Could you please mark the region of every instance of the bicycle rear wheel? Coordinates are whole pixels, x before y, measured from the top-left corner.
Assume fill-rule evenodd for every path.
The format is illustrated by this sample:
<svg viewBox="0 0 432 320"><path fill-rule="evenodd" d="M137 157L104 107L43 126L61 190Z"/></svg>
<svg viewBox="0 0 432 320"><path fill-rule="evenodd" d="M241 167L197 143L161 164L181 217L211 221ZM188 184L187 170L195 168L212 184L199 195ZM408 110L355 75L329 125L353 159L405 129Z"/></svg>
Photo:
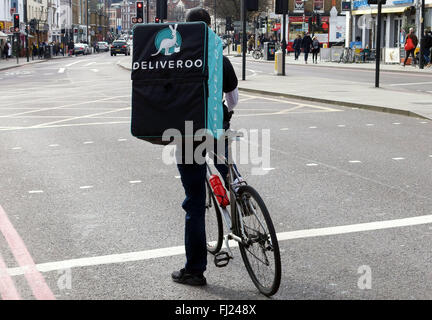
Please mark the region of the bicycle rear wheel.
<svg viewBox="0 0 432 320"><path fill-rule="evenodd" d="M267 296L274 295L279 289L281 278L281 264L279 247L274 227L269 213L262 199L256 190L249 186L244 186L239 188L238 193L238 205L235 214L235 228L237 235L246 240L247 244L239 243L240 252L246 268L253 282L260 292Z"/></svg>
<svg viewBox="0 0 432 320"><path fill-rule="evenodd" d="M207 250L208 252L214 255L220 251L222 246L223 238L223 229L222 218L220 210L216 199L213 193L212 189L208 180L206 178L206 201L205 208L206 206L205 223L206 228Z"/></svg>

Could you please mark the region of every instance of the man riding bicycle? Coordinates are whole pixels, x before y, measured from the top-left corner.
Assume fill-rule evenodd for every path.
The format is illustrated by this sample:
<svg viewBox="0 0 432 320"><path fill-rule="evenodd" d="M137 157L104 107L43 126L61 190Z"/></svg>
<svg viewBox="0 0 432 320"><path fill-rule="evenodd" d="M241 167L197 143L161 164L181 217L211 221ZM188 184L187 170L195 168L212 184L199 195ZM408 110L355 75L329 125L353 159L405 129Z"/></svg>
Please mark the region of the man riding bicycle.
<svg viewBox="0 0 432 320"><path fill-rule="evenodd" d="M183 162L177 164L180 174L186 197L182 205L183 209L186 211L185 228L185 238L186 260L185 267L178 271L172 272L172 277L173 281L184 284L193 285L206 285L206 279L203 274L206 269L207 263L207 249L205 227L205 213L206 189L205 185L206 177L206 164L199 164L194 161L191 165ZM228 58L223 57L223 90L227 104L224 108L224 130L228 129L233 110L238 102L238 80L233 67ZM186 18L186 22L193 22L200 21L205 22L209 27L211 24L211 19L209 13L200 7L189 11ZM228 168L223 164L216 164L217 169L221 174L225 181L228 173Z"/></svg>

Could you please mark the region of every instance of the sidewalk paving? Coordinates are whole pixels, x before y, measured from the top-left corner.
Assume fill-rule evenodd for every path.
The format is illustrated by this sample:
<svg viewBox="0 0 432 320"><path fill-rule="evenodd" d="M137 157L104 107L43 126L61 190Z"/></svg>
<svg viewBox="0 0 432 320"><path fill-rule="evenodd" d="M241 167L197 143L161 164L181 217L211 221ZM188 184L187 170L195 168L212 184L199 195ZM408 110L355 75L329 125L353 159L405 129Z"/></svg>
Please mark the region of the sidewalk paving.
<svg viewBox="0 0 432 320"><path fill-rule="evenodd" d="M245 81L239 81L239 90L245 92L278 96L350 107L354 107L427 119L432 119L432 95L424 93L415 92L397 91L393 89L380 88L376 88L369 84L364 84L347 80L333 80L330 82L324 82L322 78L314 77L313 75L292 77L260 74L256 74ZM118 62L118 66L131 71L131 57L126 57Z"/></svg>
<svg viewBox="0 0 432 320"><path fill-rule="evenodd" d="M27 65L45 62L50 60L57 59L70 58L70 56L66 56L58 55L60 56L56 56L49 59L44 59L34 58L36 59L32 60L31 56L28 63L26 57L21 57L19 58L19 62L17 65L17 61L16 57L12 58L10 58L6 61L5 59L1 59L0 62L0 71L2 71Z"/></svg>
<svg viewBox="0 0 432 320"><path fill-rule="evenodd" d="M291 65L295 65L307 67L313 66L314 67L325 67L344 68L364 70L375 70L376 66L375 61L371 61L363 63L341 63L325 61L321 61L319 57L318 64L312 64L312 56L313 55L309 54L308 64L305 64L303 52L300 56L298 61L294 59L294 55L295 54L291 53L286 56L286 64ZM432 75L432 67L425 66L424 69L420 69L418 65L414 66L408 65L404 67L400 64L390 64L380 63L380 70L390 72L396 72L419 73L427 73ZM262 59L256 60L251 55L247 54L247 61L255 62L273 64L274 66L275 61L267 61ZM231 52L229 55L226 49L223 54L231 58L237 58L241 59L241 55Z"/></svg>

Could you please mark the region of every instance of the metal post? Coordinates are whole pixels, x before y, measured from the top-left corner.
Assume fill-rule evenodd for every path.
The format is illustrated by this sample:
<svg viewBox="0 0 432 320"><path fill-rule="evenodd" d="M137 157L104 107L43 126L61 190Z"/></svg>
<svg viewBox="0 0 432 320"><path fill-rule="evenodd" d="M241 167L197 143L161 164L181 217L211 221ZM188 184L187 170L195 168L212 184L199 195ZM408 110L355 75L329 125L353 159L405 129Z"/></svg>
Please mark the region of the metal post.
<svg viewBox="0 0 432 320"><path fill-rule="evenodd" d="M214 0L214 30L216 34L217 32L217 25L216 21L217 17L216 12L216 0Z"/></svg>
<svg viewBox="0 0 432 320"><path fill-rule="evenodd" d="M149 5L149 0L147 0L147 5L146 10L147 8L146 13L146 22L149 23L149 8L150 10Z"/></svg>
<svg viewBox="0 0 432 320"><path fill-rule="evenodd" d="M246 0L241 0L242 12L242 27L243 31L242 38L242 80L246 80L246 49L247 43L246 24L247 15L246 8Z"/></svg>
<svg viewBox="0 0 432 320"><path fill-rule="evenodd" d="M282 45L282 53L283 51L282 58L282 75L285 76L285 70L286 52L286 15L284 12L282 21L283 25L282 30L283 34Z"/></svg>
<svg viewBox="0 0 432 320"><path fill-rule="evenodd" d="M89 33L88 26L89 28L88 19L88 11L89 13L88 4L88 0L86 0L86 40L88 45L89 43Z"/></svg>
<svg viewBox="0 0 432 320"><path fill-rule="evenodd" d="M377 26L377 33L376 44L377 42L376 49L376 66L375 83L375 87L379 88L379 80L380 64L380 60L381 40L381 16L382 4L381 0L378 0L378 5Z"/></svg>
<svg viewBox="0 0 432 320"><path fill-rule="evenodd" d="M420 69L424 69L424 56L423 54L425 42L424 31L424 27L425 7L425 0L422 0L421 8L420 27L421 31L420 38L420 52L419 67Z"/></svg>
<svg viewBox="0 0 432 320"><path fill-rule="evenodd" d="M27 0L24 0L24 14L25 32L25 40L26 54L27 62L29 62L29 56L28 39L28 21L27 14Z"/></svg>
<svg viewBox="0 0 432 320"><path fill-rule="evenodd" d="M15 33L16 37L16 46L15 44L16 52L17 64L19 64L19 39L20 41L19 37L20 33L18 32L19 33Z"/></svg>

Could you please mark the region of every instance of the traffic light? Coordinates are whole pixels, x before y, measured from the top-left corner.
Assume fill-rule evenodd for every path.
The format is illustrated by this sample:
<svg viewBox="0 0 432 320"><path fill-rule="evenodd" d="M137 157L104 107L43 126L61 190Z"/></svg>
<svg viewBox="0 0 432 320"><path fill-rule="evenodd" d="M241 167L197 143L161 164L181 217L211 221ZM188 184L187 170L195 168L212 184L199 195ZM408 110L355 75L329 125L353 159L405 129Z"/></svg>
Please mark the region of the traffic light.
<svg viewBox="0 0 432 320"><path fill-rule="evenodd" d="M160 19L157 17L155 17L154 22L156 23L160 23Z"/></svg>
<svg viewBox="0 0 432 320"><path fill-rule="evenodd" d="M232 17L226 17L226 31L232 31L234 30L232 22Z"/></svg>
<svg viewBox="0 0 432 320"><path fill-rule="evenodd" d="M264 17L260 17L259 20L259 28L265 28L266 24L266 21Z"/></svg>
<svg viewBox="0 0 432 320"><path fill-rule="evenodd" d="M167 0L157 0L157 10L156 17L157 17L162 20L167 19L167 10L168 12L167 4Z"/></svg>
<svg viewBox="0 0 432 320"><path fill-rule="evenodd" d="M143 3L142 1L138 1L137 3L136 1L136 13L137 23L142 23L143 21L143 15L144 17L143 10Z"/></svg>
<svg viewBox="0 0 432 320"><path fill-rule="evenodd" d="M247 11L258 11L258 0L246 0L246 7Z"/></svg>
<svg viewBox="0 0 432 320"><path fill-rule="evenodd" d="M17 27L19 30L19 25L20 23L19 18L19 14L14 14L13 16L14 22L14 26L15 30Z"/></svg>
<svg viewBox="0 0 432 320"><path fill-rule="evenodd" d="M319 13L317 13L316 16L316 26L319 28L321 28L321 17Z"/></svg>
<svg viewBox="0 0 432 320"><path fill-rule="evenodd" d="M275 5L275 13L278 14L288 14L288 0L276 0Z"/></svg>

